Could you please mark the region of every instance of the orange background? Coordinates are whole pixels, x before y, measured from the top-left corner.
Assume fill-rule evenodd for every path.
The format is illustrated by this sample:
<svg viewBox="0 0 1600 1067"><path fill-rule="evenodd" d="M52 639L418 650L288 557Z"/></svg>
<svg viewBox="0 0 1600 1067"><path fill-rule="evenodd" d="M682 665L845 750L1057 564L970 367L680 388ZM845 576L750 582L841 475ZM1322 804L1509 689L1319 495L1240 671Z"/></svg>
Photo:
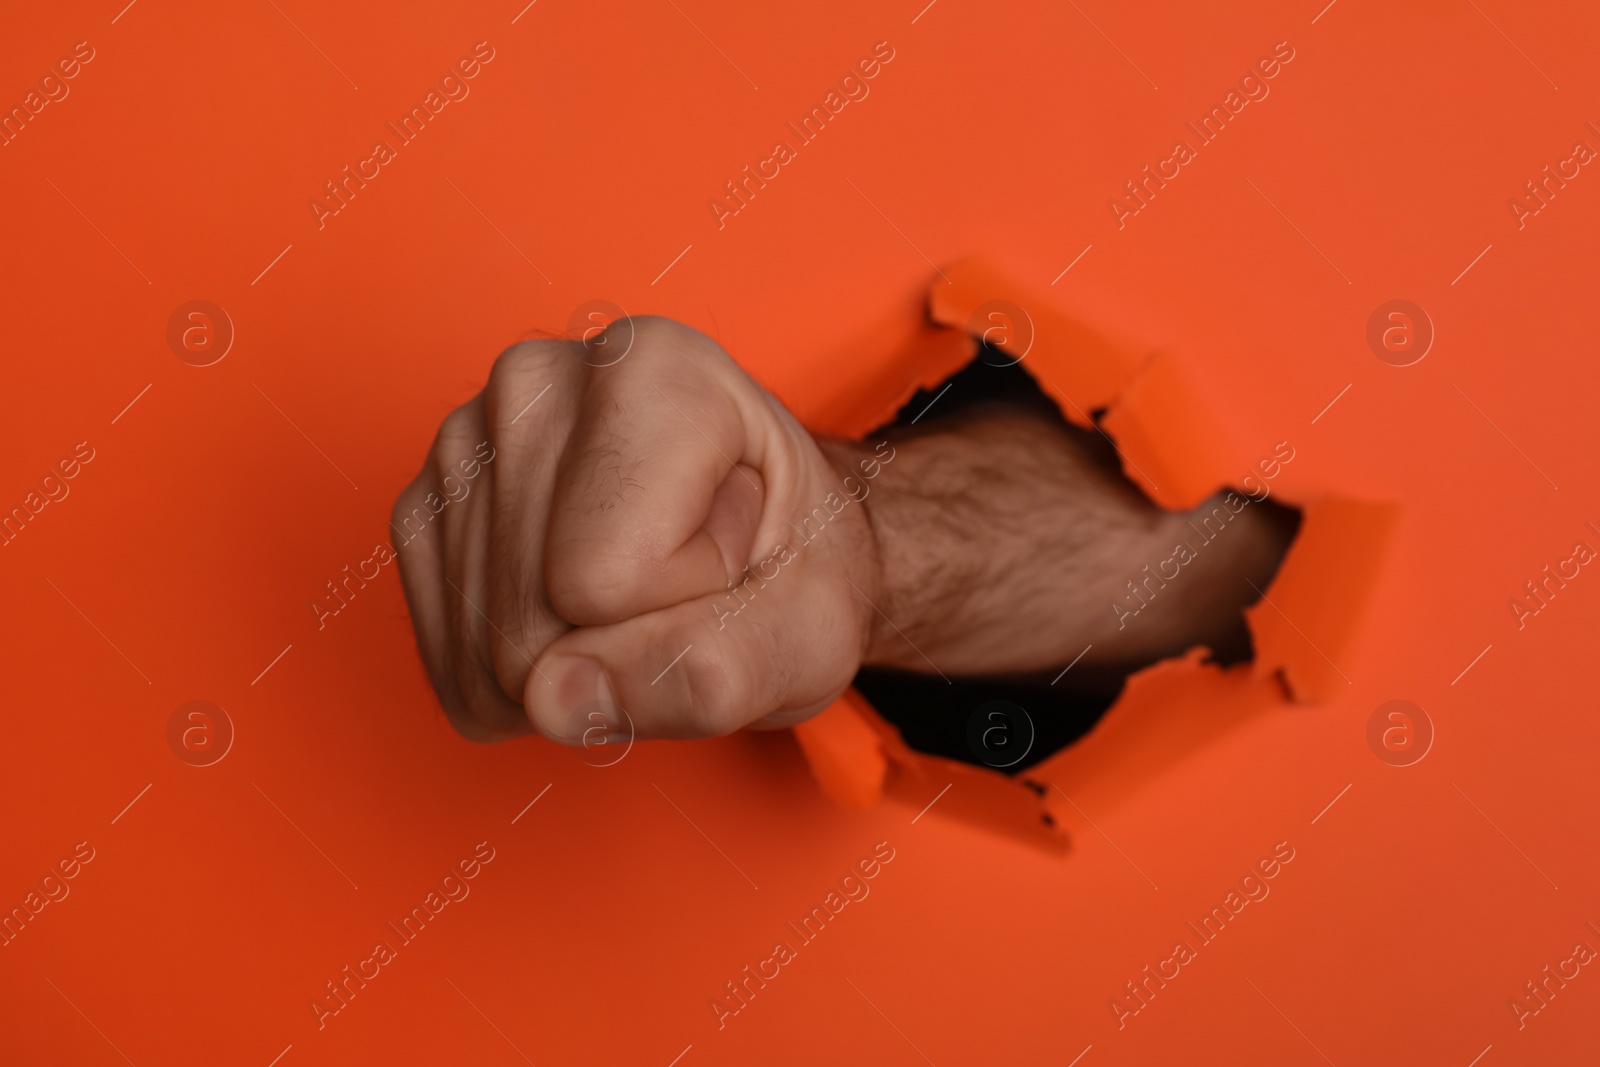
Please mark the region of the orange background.
<svg viewBox="0 0 1600 1067"><path fill-rule="evenodd" d="M0 907L9 911L81 840L96 856L0 955L4 1062L309 1063L1042 1063L1569 1063L1593 1046L1600 982L1587 967L1520 1030L1507 1002L1584 940L1600 948L1593 662L1600 584L1586 569L1520 632L1506 602L1600 521L1593 441L1597 181L1586 168L1521 230L1506 201L1595 132L1597 14L1576 4L1534 12L1505 3L1141 5L814 4L799 12L697 0L627 4L232 4L13 6L0 37L0 103L9 110L81 39L96 56L0 155L5 222L0 505L9 511L85 439L96 456L0 555L4 609ZM1212 398L1240 471L1285 438L1298 448L1278 490L1400 500L1406 508L1341 695L1317 706L1274 705L1174 756L1147 734L1156 776L1056 781L1073 802L1064 857L897 799L855 814L823 800L789 734L640 746L607 770L535 739L484 749L455 738L427 689L392 566L319 633L309 602L387 536L386 515L446 412L478 390L496 353L529 330L562 331L573 308L596 297L696 324L808 419L863 400L871 347L917 323L934 266L978 252L1073 311L1177 354ZM881 840L897 852L858 902L719 1032L708 1003ZM1107 1004L1280 840L1297 853L1256 903L1121 1030ZM896 56L821 136L719 231L705 203L885 39ZM485 839L497 852L470 889L319 1032L309 1001ZM1221 136L1119 231L1106 204L1283 39L1296 55ZM321 231L306 203L482 40L496 58ZM1396 369L1366 348L1367 315L1394 297L1417 301L1438 329L1424 361ZM1425 707L1438 735L1422 762L1397 769L1368 750L1366 718L1391 698ZM167 316L193 298L225 307L238 334L226 359L197 369L167 348ZM225 707L237 736L221 763L193 768L168 749L167 719L192 698ZM1224 714L1178 686L1164 703L1173 718Z"/></svg>

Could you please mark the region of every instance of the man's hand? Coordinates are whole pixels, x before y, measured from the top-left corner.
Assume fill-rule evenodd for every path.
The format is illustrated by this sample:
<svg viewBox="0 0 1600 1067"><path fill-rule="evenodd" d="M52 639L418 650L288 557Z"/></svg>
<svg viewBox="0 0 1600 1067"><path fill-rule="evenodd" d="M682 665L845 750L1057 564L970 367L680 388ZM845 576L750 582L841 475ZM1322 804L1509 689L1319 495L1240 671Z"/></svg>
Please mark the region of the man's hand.
<svg viewBox="0 0 1600 1067"><path fill-rule="evenodd" d="M1297 523L1293 511L1226 492L1188 513L1164 512L1131 486L1093 437L1036 411L990 406L893 433L876 447L812 438L786 410L699 332L661 318L621 319L589 342L530 341L501 355L482 394L447 417L421 475L402 495L393 515L404 583L424 660L447 713L463 734L484 741L536 730L560 742L595 744L610 730L644 738L689 738L796 722L823 709L846 688L862 664L949 675L1029 675L1083 661L1078 673L1122 674L1198 644L1225 645L1281 560Z"/></svg>
<svg viewBox="0 0 1600 1067"><path fill-rule="evenodd" d="M876 461L839 448L831 461L790 414L705 335L659 317L618 320L588 343L534 340L499 356L483 392L447 417L419 477L402 493L393 513L401 573L424 662L450 720L468 738L491 741L536 729L556 741L595 743L597 731L634 729L641 739L722 735L752 724L783 726L823 709L849 685L867 645L878 571L871 528L857 496Z"/></svg>

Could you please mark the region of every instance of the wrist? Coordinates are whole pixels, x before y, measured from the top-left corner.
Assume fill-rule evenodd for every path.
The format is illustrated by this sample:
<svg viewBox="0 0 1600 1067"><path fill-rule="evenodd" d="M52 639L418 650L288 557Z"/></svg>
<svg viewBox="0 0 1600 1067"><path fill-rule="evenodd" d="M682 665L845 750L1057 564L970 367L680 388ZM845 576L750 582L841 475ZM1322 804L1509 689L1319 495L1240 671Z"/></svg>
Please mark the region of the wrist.
<svg viewBox="0 0 1600 1067"><path fill-rule="evenodd" d="M976 665L966 653L967 613L963 605L986 585L986 556L973 541L982 537L986 519L981 491L973 492L969 468L976 454L964 431L931 430L894 431L865 443L837 442L835 455L869 477L870 492L862 507L871 534L871 588L863 584L860 591L871 598L863 634L862 666L895 668L918 672L972 671Z"/></svg>
<svg viewBox="0 0 1600 1067"><path fill-rule="evenodd" d="M843 564L844 573L852 588L850 595L857 608L855 615L860 662L869 664L874 647L881 642L882 611L886 594L882 547L874 514L881 496L880 476L897 455L896 449L885 440L872 444L844 439L818 437L815 443L833 474L833 491L848 499L858 512L857 536L852 539Z"/></svg>

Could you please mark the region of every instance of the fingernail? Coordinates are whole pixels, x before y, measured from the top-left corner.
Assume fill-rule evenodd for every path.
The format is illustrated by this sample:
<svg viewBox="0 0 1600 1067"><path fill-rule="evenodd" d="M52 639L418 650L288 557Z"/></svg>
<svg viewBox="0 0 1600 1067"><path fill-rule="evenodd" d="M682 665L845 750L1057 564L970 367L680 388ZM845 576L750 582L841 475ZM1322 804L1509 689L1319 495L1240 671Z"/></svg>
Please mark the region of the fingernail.
<svg viewBox="0 0 1600 1067"><path fill-rule="evenodd" d="M593 732L597 723L606 723L615 705L610 684L599 662L586 656L554 656L547 664L544 671L552 680L545 699L537 701L535 725L550 738L571 745L594 744Z"/></svg>

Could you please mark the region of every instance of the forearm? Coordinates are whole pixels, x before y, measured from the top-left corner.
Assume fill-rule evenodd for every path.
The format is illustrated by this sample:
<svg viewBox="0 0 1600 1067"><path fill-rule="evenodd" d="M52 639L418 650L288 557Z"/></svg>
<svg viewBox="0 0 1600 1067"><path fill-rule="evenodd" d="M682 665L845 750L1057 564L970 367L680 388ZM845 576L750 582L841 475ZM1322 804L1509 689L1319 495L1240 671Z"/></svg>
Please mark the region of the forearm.
<svg viewBox="0 0 1600 1067"><path fill-rule="evenodd" d="M1154 505L1116 472L1102 465L1071 428L1036 416L992 409L889 435L897 454L865 502L877 550L875 609L863 661L869 665L952 674L1017 674L1063 666L1083 653L1082 668L1130 669L1216 638L1238 624L1239 609L1255 600L1277 567L1293 530L1292 513L1238 495L1214 498L1192 513L1166 512ZM834 442L824 449L838 461L848 459L857 447Z"/></svg>

